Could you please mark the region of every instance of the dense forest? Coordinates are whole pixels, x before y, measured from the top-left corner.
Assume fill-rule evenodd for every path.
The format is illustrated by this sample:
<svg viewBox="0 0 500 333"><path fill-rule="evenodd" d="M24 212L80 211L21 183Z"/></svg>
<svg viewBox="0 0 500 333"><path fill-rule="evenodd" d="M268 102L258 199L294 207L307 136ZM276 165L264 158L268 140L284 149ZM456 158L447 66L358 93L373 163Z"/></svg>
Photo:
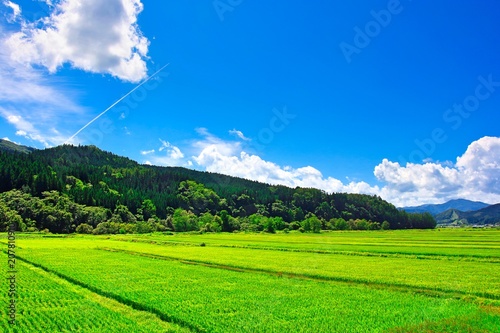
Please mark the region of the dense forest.
<svg viewBox="0 0 500 333"><path fill-rule="evenodd" d="M321 230L435 228L436 222L430 214L407 213L376 196L340 193L327 193L318 189L275 186L228 176L176 167L162 167L143 165L124 157L103 151L94 146L78 146L64 145L44 150L4 149L0 146L0 229L5 230L11 224L24 231L48 231L56 233L127 233L161 231L196 231L213 232L254 231L299 230L303 232L317 232Z"/></svg>

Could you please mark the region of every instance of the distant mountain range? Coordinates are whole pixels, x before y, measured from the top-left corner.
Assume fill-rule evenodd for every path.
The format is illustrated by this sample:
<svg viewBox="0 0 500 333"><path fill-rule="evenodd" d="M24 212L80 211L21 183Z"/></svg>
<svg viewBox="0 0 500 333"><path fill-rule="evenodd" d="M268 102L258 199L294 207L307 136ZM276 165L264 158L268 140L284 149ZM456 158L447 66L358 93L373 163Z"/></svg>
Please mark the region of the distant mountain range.
<svg viewBox="0 0 500 333"><path fill-rule="evenodd" d="M489 225L500 224L500 204L491 205L481 202L472 201L463 199L455 199L442 204L430 204L413 207L404 207L403 210L414 213L419 212L417 213L430 212L435 218L438 225Z"/></svg>
<svg viewBox="0 0 500 333"><path fill-rule="evenodd" d="M428 212L434 215L444 212L448 210L453 209L458 210L463 212L479 210L487 207L490 205L485 203L481 202L472 201L463 199L455 199L442 204L428 204L419 206L409 207L404 207L403 209L408 212L416 212L420 213L424 212Z"/></svg>
<svg viewBox="0 0 500 333"><path fill-rule="evenodd" d="M500 224L500 204L495 204L482 209L476 211L472 211L464 212L454 209L450 209L444 212L434 215L439 225L445 225L487 225Z"/></svg>

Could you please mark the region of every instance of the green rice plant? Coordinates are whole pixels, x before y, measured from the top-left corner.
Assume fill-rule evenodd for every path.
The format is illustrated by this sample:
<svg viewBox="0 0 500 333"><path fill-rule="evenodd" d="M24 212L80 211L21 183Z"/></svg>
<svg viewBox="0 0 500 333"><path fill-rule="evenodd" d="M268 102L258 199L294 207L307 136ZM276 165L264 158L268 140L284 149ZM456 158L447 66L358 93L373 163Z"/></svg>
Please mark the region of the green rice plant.
<svg viewBox="0 0 500 333"><path fill-rule="evenodd" d="M48 276L71 290L87 293L97 305L125 317L116 319L119 323L131 319L147 332L155 332L155 328L145 329L143 314L150 315L164 325L178 324L168 329L215 332L310 332L496 332L499 325L499 293L500 232L496 230L404 230L373 232L336 232L316 234L206 234L86 236L73 235L62 237L32 234L18 234L18 255L32 263L21 266L40 275L30 276L30 281L37 281ZM81 332L93 332L92 327L84 325L79 313L63 302L54 312L60 314L52 331L74 330L79 326ZM32 326L47 319L34 313ZM43 291L31 287L28 293L45 295ZM493 304L486 311L480 304ZM111 314L104 314L103 318L114 318ZM117 311L122 306L128 313Z"/></svg>
<svg viewBox="0 0 500 333"><path fill-rule="evenodd" d="M9 288L7 278L0 279L2 312L0 319L0 332L25 333L41 332L48 333L72 332L107 333L139 332L143 333L160 332L187 332L189 331L175 325L161 320L156 316L148 312L135 310L116 301L91 292L68 282L52 274L18 260L16 266L16 285L18 294L16 299L16 321L14 326L8 322L9 318L6 305L10 300L6 292ZM0 265L0 270L2 277L7 277L7 257L2 251L0 259L6 265Z"/></svg>
<svg viewBox="0 0 500 333"><path fill-rule="evenodd" d="M227 266L257 271L274 272L281 272L292 275L298 275L325 280L341 281L361 283L370 283L390 287L407 287L413 289L419 288L437 291L453 293L465 296L468 295L495 300L500 299L500 285L497 280L500 275L500 265L496 263L470 261L444 258L440 260L416 257L412 258L401 257L367 256L277 251L239 248L179 246L163 246L151 244L128 242L113 242L107 241L94 244L110 249L117 249L146 254L158 255L167 259L188 260L199 263Z"/></svg>
<svg viewBox="0 0 500 333"><path fill-rule="evenodd" d="M427 230L367 231L325 232L321 234L301 234L295 233L274 235L249 233L230 234L222 233L217 234L209 233L200 235L194 234L177 234L173 236L166 237L160 234L146 235L114 235L110 238L128 241L140 241L173 244L195 245L203 242L211 246L264 249L273 249L308 252L338 253L347 252L366 252L376 254L390 254L444 256L458 257L474 259L496 259L496 262L500 262L500 231L494 229L476 230L472 229L460 230L446 230L441 231Z"/></svg>
<svg viewBox="0 0 500 333"><path fill-rule="evenodd" d="M446 319L455 320L474 314L482 313L480 307L474 304L447 298L434 298L423 295L371 288L367 286L290 278L253 272L242 272L183 263L179 261L161 260L124 253L80 248L68 248L64 251L54 251L50 249L31 249L25 246L19 254L30 262L97 293L135 307L140 307L169 320L199 332L381 332L400 327L414 327L424 323L439 322Z"/></svg>

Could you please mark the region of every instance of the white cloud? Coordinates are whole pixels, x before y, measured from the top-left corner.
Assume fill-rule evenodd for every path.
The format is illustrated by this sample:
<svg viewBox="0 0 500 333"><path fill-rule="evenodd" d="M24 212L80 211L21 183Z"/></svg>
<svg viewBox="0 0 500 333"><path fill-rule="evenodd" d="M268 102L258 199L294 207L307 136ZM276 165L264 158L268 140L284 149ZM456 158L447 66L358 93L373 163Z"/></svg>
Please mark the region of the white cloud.
<svg viewBox="0 0 500 333"><path fill-rule="evenodd" d="M162 146L157 150L161 151L165 150L167 154L168 157L174 159L180 159L184 158L184 154L182 153L178 147L172 145L168 142L161 139L159 139L162 144Z"/></svg>
<svg viewBox="0 0 500 333"><path fill-rule="evenodd" d="M161 152L161 154L155 154L156 151L154 149L150 150L146 150L139 152L143 155L149 155L148 160L142 162L149 165L170 166L186 166L184 167L192 166L192 164L185 160L185 157L179 147L172 145L170 142L160 139L161 145L158 149L158 152Z"/></svg>
<svg viewBox="0 0 500 333"><path fill-rule="evenodd" d="M372 185L364 181L342 181L333 177L324 176L319 170L311 166L298 167L282 166L245 151L241 142L223 140L210 133L206 128L195 129L202 138L191 143L186 149L193 153L191 158L186 161L183 154L174 159L176 151L169 142L161 140L162 144L159 151L167 151L167 156L155 156L145 162L160 165L171 165L191 167L211 172L229 175L275 185L283 185L291 187L305 187L316 188L329 192L361 193L379 196L397 206L412 206L427 203L440 203L453 199L461 198L492 203L500 203L500 137L484 137L472 143L463 155L457 158L456 162L446 161L441 163L428 161L422 164L409 163L404 166L386 159L374 168L374 174L382 185Z"/></svg>
<svg viewBox="0 0 500 333"><path fill-rule="evenodd" d="M247 141L251 141L251 139L246 137L245 136L241 131L234 129L232 130L230 130L229 133L236 136L242 140Z"/></svg>
<svg viewBox="0 0 500 333"><path fill-rule="evenodd" d="M0 85L3 89L0 89L0 101L11 103L22 103L26 105L48 105L53 106L47 111L36 116L41 117L47 114L51 115L51 110L55 108L62 109L72 112L80 112L84 110L73 102L75 94L65 89L61 85L58 87L47 79L40 71L27 67L18 65L10 59L5 47L5 40L0 40Z"/></svg>
<svg viewBox="0 0 500 333"><path fill-rule="evenodd" d="M452 192L457 190L460 179L458 169L447 167L434 163L416 164L408 163L406 167L402 167L396 162L391 162L384 158L381 164L376 166L374 172L375 176L380 180L398 189L402 192L411 192L415 190L424 188L431 189L436 192Z"/></svg>
<svg viewBox="0 0 500 333"><path fill-rule="evenodd" d="M4 46L5 40L0 40L0 85L3 89L0 89L0 117L2 117L16 129L18 135L40 143L45 147L51 146L63 143L67 137L58 132L56 128L60 123L68 124L76 116L80 115L86 110L74 102L76 93L62 86L63 80L55 83L46 78L41 71L26 66L22 66L12 61Z"/></svg>
<svg viewBox="0 0 500 333"><path fill-rule="evenodd" d="M483 201L489 203L500 203L500 137L484 137L471 143L464 154L457 158L457 163L447 163L443 164L435 163L416 164L408 163L405 167L385 159L375 168L374 173L377 178L388 184L382 189L381 196L388 200L402 206L417 205L423 203L438 203L453 199L462 198Z"/></svg>
<svg viewBox="0 0 500 333"><path fill-rule="evenodd" d="M157 150L161 151L165 150L167 154L167 158L174 160L179 160L184 158L184 155L179 148L170 144L170 142L159 139L162 144L160 148Z"/></svg>
<svg viewBox="0 0 500 333"><path fill-rule="evenodd" d="M220 173L275 185L277 184L284 185L291 187L312 187L322 189L329 192L345 192L368 193L376 192L377 188L370 187L367 183L361 182L352 182L345 185L339 180L332 177L324 177L321 172L313 167L309 166L298 168L294 168L287 166L282 167L275 163L261 159L261 157L244 152L239 142L230 142L222 140L212 135L205 128L197 131L204 136L203 140L198 141L193 146L199 149L198 155L193 157L193 159L197 165L210 172Z"/></svg>
<svg viewBox="0 0 500 333"><path fill-rule="evenodd" d="M5 120L16 128L15 134L31 141L39 142L45 147L50 147L62 143L67 137L63 135L53 127L47 127L42 130L33 124L36 122L33 120L28 120L20 114L20 110L16 110L0 107L0 116L4 118ZM41 121L36 123L39 125L43 122Z"/></svg>
<svg viewBox="0 0 500 333"><path fill-rule="evenodd" d="M408 206L426 203L439 203L458 198L483 201L489 203L495 203L500 202L500 138L492 137L485 137L472 143L464 154L455 162L414 164L408 163L405 167L385 159L374 168L374 173L378 180L382 182L383 186L371 185L363 181L352 181L345 183L333 177L326 177L317 169L311 166L296 168L288 166L281 166L244 151L239 142L224 141L212 135L205 128L197 131L205 137L193 145L200 150L192 159L197 165L207 171L225 174L272 184L278 184L294 187L311 187L320 189L330 192L337 192L360 193L377 195L398 206Z"/></svg>
<svg viewBox="0 0 500 333"><path fill-rule="evenodd" d="M500 138L496 137L484 137L470 144L464 155L458 158L456 165L463 175L464 185L470 188L474 188L483 192L491 192L500 194Z"/></svg>
<svg viewBox="0 0 500 333"><path fill-rule="evenodd" d="M76 103L80 96L75 90L71 90L64 79L59 76L51 75L60 67L68 64L73 67L96 73L107 73L126 81L138 81L146 76L146 61L149 41L141 35L137 22L137 16L144 9L140 0L112 0L103 2L95 0L80 1L76 0L66 0L54 1L44 0L48 6L49 15L36 21L27 21L22 15L21 8L12 1L3 1L3 4L11 9L17 22L6 30L0 25L0 116L14 127L17 135L33 141L32 145L41 144L46 147L64 143L71 134L67 124L74 124L75 117L84 118L87 110ZM74 144L79 143L77 138L69 142ZM127 128L123 128L125 134L131 134Z"/></svg>
<svg viewBox="0 0 500 333"><path fill-rule="evenodd" d="M53 73L65 64L70 64L75 68L81 69L89 72L110 74L124 81L137 82L146 77L146 64L149 42L142 34L137 24L137 17L144 8L140 0L88 0L84 1L74 0L62 0L53 6L51 15L36 22L23 22L21 30L10 35L5 42L13 60L26 64L43 66Z"/></svg>
<svg viewBox="0 0 500 333"><path fill-rule="evenodd" d="M238 152L242 150L240 142L226 141L223 140L210 133L206 128L197 128L196 130L199 135L204 139L193 142L193 147L197 154L201 152L206 148L213 146L216 146L219 151L223 154L227 156L232 156L239 153Z"/></svg>
<svg viewBox="0 0 500 333"><path fill-rule="evenodd" d="M160 139L159 140L161 143L162 144L160 148L159 147L159 151L162 151L169 147L170 147L170 143L164 140Z"/></svg>
<svg viewBox="0 0 500 333"><path fill-rule="evenodd" d="M171 149L170 153L170 157L174 159L180 159L184 158L184 154L182 153L178 147L172 146Z"/></svg>
<svg viewBox="0 0 500 333"><path fill-rule="evenodd" d="M7 14L6 17L8 22L11 23L15 22L20 16L21 14L21 9L19 5L11 1L3 1L3 5L11 9L12 11L12 13L11 14Z"/></svg>
<svg viewBox="0 0 500 333"><path fill-rule="evenodd" d="M152 150L140 151L141 156L142 155L147 155L152 154L156 151L153 149Z"/></svg>

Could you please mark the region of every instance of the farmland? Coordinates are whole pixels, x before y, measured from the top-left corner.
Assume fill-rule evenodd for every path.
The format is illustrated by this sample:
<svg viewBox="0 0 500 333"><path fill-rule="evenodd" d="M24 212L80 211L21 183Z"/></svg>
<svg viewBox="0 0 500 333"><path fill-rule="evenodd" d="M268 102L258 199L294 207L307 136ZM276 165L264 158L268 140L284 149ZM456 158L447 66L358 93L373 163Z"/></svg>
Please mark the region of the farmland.
<svg viewBox="0 0 500 333"><path fill-rule="evenodd" d="M7 332L39 332L42 326L45 332L116 332L120 331L141 332L429 332L497 332L500 325L500 230L446 230L417 231L335 232L316 234L285 233L275 234L165 234L100 236L21 234L17 238L18 302L16 331L9 325L5 315L0 323L0 330ZM3 274L7 275L7 256L3 254L5 264L0 266ZM3 278L1 287L7 291L7 280ZM6 243L4 235L2 241L6 250Z"/></svg>

